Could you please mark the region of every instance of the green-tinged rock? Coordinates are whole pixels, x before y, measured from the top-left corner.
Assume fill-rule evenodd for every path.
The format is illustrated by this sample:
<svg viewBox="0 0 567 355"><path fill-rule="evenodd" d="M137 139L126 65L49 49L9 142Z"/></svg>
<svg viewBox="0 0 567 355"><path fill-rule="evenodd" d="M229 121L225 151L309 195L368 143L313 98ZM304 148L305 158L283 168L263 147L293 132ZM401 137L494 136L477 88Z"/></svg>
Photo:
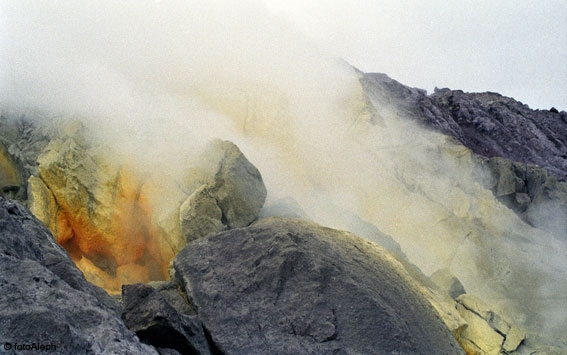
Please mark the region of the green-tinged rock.
<svg viewBox="0 0 567 355"><path fill-rule="evenodd" d="M192 194L180 207L180 220L181 230L184 237L188 242L205 236L210 233L215 233L223 230L224 228L222 221L223 214L215 198L211 193L209 186L203 185Z"/></svg>
<svg viewBox="0 0 567 355"><path fill-rule="evenodd" d="M208 181L193 192L182 204L179 211L179 222L182 235L188 241L201 238L210 233L218 232L227 229L247 226L257 218L266 198L266 190L259 171L253 166L232 142L216 140L212 142L202 155L201 160L199 178Z"/></svg>
<svg viewBox="0 0 567 355"><path fill-rule="evenodd" d="M247 226L257 217L265 201L267 192L262 180L260 172L249 162L236 145L227 141L216 141L213 145L213 149L221 150L224 153L221 159L219 168L214 179L214 184L211 189L223 213L224 223L228 228L235 228Z"/></svg>
<svg viewBox="0 0 567 355"><path fill-rule="evenodd" d="M504 341L503 349L507 352L511 352L516 350L520 345L525 338L525 333L518 328L514 326L510 329L510 330L506 336L505 343Z"/></svg>
<svg viewBox="0 0 567 355"><path fill-rule="evenodd" d="M473 348L471 349L467 348L467 344L472 343L483 352L480 354L497 355L500 353L504 339L504 337L498 333L483 319L460 304L458 304L457 308L460 314L468 324L468 327L459 336L466 341L461 341L461 344L468 353L478 354L477 350Z"/></svg>
<svg viewBox="0 0 567 355"><path fill-rule="evenodd" d="M457 302L461 304L466 308L479 316L485 320L491 327L502 335L506 335L510 329L510 324L506 320L483 301L477 297L473 295L467 294L463 294L457 298Z"/></svg>

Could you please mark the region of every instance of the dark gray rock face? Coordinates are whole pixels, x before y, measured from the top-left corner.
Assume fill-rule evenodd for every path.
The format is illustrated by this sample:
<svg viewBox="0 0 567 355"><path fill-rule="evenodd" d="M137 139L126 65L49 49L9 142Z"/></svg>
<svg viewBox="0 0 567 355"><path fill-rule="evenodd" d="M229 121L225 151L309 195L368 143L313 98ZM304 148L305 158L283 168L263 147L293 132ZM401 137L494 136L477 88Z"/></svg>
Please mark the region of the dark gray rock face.
<svg viewBox="0 0 567 355"><path fill-rule="evenodd" d="M160 354L176 351L182 354L210 354L209 347L202 325L192 309L174 283L164 283L156 288L142 284L126 285L122 286L122 294L124 307L122 317L128 328L136 333L142 342L155 346Z"/></svg>
<svg viewBox="0 0 567 355"><path fill-rule="evenodd" d="M387 106L401 116L414 119L429 127L454 137L474 152L485 157L502 157L513 161L541 166L561 180L567 180L567 112L555 110L532 110L527 105L496 93L465 93L459 90L437 89L430 96L423 90L407 87L384 74L371 73L362 75L361 81L369 96L380 105Z"/></svg>
<svg viewBox="0 0 567 355"><path fill-rule="evenodd" d="M133 353L156 354L154 349L139 342L135 335L125 327L120 318L120 305L101 289L87 282L63 248L57 245L50 233L42 223L32 216L30 212L17 203L0 198L0 338L4 343L32 344L30 343L53 344L57 354L86 354L103 353L118 354Z"/></svg>
<svg viewBox="0 0 567 355"><path fill-rule="evenodd" d="M250 227L230 230L192 242L173 260L176 276L183 286L216 347L224 354L460 354L464 353L453 336L402 266L381 247L348 233L330 229L296 219L274 218L263 219Z"/></svg>

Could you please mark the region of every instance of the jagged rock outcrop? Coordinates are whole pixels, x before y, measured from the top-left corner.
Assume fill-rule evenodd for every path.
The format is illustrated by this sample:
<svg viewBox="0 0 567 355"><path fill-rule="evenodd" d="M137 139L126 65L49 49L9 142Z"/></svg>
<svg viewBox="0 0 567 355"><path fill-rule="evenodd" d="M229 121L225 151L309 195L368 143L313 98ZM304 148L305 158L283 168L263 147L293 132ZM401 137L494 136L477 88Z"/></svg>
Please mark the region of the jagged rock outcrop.
<svg viewBox="0 0 567 355"><path fill-rule="evenodd" d="M216 347L225 354L304 353L418 353L461 354L462 350L430 304L426 301L418 286L399 263L381 247L348 233L321 227L311 223L295 219L274 218L263 219L249 227L236 229L205 237L189 244L174 260L176 275L183 286Z"/></svg>
<svg viewBox="0 0 567 355"><path fill-rule="evenodd" d="M37 159L53 135L53 130L40 118L34 121L24 116L17 116L4 112L0 114L0 194L21 201L27 201L27 179L36 171L37 165Z"/></svg>
<svg viewBox="0 0 567 355"><path fill-rule="evenodd" d="M473 295L463 294L457 298L457 308L462 317L466 320L469 325L460 335L459 341L464 348L468 353L479 354L492 354L497 355L503 353L511 353L518 349L518 348L525 338L526 334L517 327L506 320L482 301Z"/></svg>
<svg viewBox="0 0 567 355"><path fill-rule="evenodd" d="M249 162L236 145L230 142L218 140L211 144L201 159L216 163L217 167L214 175L210 177L209 181L194 191L180 207L180 218L181 232L187 241L198 239L203 237L210 233L215 233L227 229L247 226L256 219L264 203L267 192L262 180L260 172Z"/></svg>
<svg viewBox="0 0 567 355"><path fill-rule="evenodd" d="M120 284L164 279L167 274L167 264L174 254L172 237L151 223L151 206L143 194L144 180L131 169L116 162L108 152L102 152L86 138L86 128L78 121L65 124L56 138L52 139L38 158L37 176L30 177L28 184L30 208L52 231L57 242L65 248L89 280L110 291L119 292Z"/></svg>
<svg viewBox="0 0 567 355"><path fill-rule="evenodd" d="M496 197L531 225L548 232L560 239L567 240L567 182L558 181L557 177L551 174L545 169L534 165L515 162L498 157L494 157L482 162L488 172L484 179L481 179L486 187L492 190Z"/></svg>
<svg viewBox="0 0 567 355"><path fill-rule="evenodd" d="M120 305L101 289L87 282L63 248L58 245L45 226L20 204L0 198L0 333L3 343L12 344L29 344L36 343L55 346L54 352L64 354L97 353L133 353L156 354L153 348L140 343L133 333L126 328L120 318ZM5 347L6 353L20 353L16 351L11 352Z"/></svg>
<svg viewBox="0 0 567 355"><path fill-rule="evenodd" d="M478 155L478 164L487 174L478 177L495 195L500 201L517 212L520 217L531 225L547 231L563 239L567 238L567 178L567 112L554 110L531 110L527 105L496 93L465 93L459 90L437 89L429 96L425 90L408 87L380 73L361 74L361 83L377 105L383 110L404 119L414 120L429 128L451 136Z"/></svg>
<svg viewBox="0 0 567 355"><path fill-rule="evenodd" d="M565 239L550 222L562 226L561 208L543 208L520 188L509 195L497 196L499 176L490 170L488 158L479 155L463 144L451 131L469 133L453 119L444 115L442 106L437 107L435 101L439 93L428 96L424 90L408 88L381 74L363 74L361 81L372 103L384 118L385 128L368 127L368 131L379 131L380 144L376 148L387 158L380 162L385 167L381 179L389 189L371 197L376 201L363 212L383 231L393 236L413 263L429 274L441 268L447 268L460 279L467 291L478 295L510 316L512 321L531 335L539 334L541 342L565 348L567 324L565 314L557 305L565 300L567 289L567 269L564 262ZM529 191L538 193L549 202L560 202L560 189L550 183L554 178L550 169L549 180L537 173L538 178L524 182ZM532 205L544 213L538 217L540 223L528 219L526 215L506 206L511 197L521 202L530 197L526 212ZM516 186L516 172L503 174L502 187L510 187L509 181L513 180ZM502 141L492 142L489 133L484 132L487 145L505 146L510 142ZM499 97L491 94L477 96L470 94L471 103L478 99L481 106L487 97ZM551 160L559 154L556 147L541 154ZM531 152L539 152L539 142L532 147L529 142L524 142ZM398 204L393 213L386 215L391 200ZM495 124L500 125L496 117L483 116L481 121L495 120ZM533 120L541 111L533 111L534 115L522 119ZM402 223L395 222L401 214L406 218ZM499 110L501 105L496 98L494 110ZM506 105L514 106L513 100L505 99ZM387 202L378 209L381 197ZM539 171L544 172L548 167L544 165ZM525 179L519 173L518 180ZM555 173L561 166L556 164Z"/></svg>
<svg viewBox="0 0 567 355"><path fill-rule="evenodd" d="M362 75L361 82L366 90L371 93L373 98L396 112L399 116L416 120L432 128L454 137L474 152L485 157L500 157L521 163L538 165L545 168L553 175L563 180L567 179L567 112L555 110L532 110L527 105L496 93L465 93L459 90L437 89L429 96L424 90L407 87L384 74L376 73L370 73Z"/></svg>
<svg viewBox="0 0 567 355"><path fill-rule="evenodd" d="M256 218L265 200L266 191L260 174L233 143L220 141L212 143L196 167L188 166L182 182L161 173L150 176L141 173L107 148L89 138L89 128L79 121L67 120L52 124L59 129L36 156L36 166L24 170L27 175L27 201L33 213L49 227L58 243L64 247L89 280L111 292L118 293L122 284L167 279L167 266L174 255L182 249L188 241L222 229L245 226ZM207 194L213 196L208 205L202 198Z"/></svg>

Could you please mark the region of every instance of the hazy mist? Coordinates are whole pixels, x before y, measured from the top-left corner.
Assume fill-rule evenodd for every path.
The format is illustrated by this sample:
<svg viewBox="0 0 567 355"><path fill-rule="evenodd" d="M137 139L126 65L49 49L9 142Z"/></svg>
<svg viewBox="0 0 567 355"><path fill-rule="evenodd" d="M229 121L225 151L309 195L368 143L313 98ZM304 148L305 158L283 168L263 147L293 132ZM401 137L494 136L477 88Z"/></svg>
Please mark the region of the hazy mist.
<svg viewBox="0 0 567 355"><path fill-rule="evenodd" d="M533 108L548 109L553 106L560 110L567 110L567 24L564 19L567 15L567 2L560 0L443 1L439 0L362 0L358 1L336 0L292 0L288 1L264 0L271 11L286 19L332 55L340 56L362 70L370 72L383 72L408 85L427 89L430 93L436 86L475 92L494 91L519 100Z"/></svg>

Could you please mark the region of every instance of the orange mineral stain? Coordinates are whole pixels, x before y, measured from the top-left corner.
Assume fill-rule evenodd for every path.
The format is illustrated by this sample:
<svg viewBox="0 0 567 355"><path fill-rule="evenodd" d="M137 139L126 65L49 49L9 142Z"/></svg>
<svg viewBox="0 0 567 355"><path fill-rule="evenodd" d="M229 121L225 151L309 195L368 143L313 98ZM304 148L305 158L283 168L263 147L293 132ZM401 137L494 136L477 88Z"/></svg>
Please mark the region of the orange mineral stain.
<svg viewBox="0 0 567 355"><path fill-rule="evenodd" d="M79 210L74 206L68 206L65 201L58 200L60 209L57 218L57 242L67 250L73 260L89 281L103 288L111 294L120 293L122 284L141 283L167 279L167 269L169 262L173 256L171 252L162 251L160 240L164 236L162 231L152 227L152 207L150 202L141 196L143 183L129 172L121 171L113 192L109 218L104 226L97 225L93 217L93 211L89 211L86 206Z"/></svg>

